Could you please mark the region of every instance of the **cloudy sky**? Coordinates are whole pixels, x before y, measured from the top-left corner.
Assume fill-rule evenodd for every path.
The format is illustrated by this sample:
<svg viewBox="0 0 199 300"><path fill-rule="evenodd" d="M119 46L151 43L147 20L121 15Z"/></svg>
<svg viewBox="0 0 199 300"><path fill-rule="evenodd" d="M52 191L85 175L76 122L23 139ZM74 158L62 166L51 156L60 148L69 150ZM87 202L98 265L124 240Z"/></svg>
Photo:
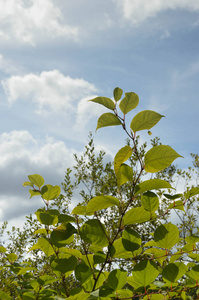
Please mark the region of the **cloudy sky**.
<svg viewBox="0 0 199 300"><path fill-rule="evenodd" d="M199 153L198 131L199 123L199 0L72 0L0 0L0 162L0 221L7 220L12 226L24 221L24 216L35 211L41 204L39 199L29 199L28 188L23 188L22 183L27 180L27 175L37 173L42 175L48 184L59 184L63 181L66 168L73 165L73 153L80 154L86 144L89 131L93 131L96 147L108 150L113 156L124 143L126 137L121 128L101 129L95 133L97 119L105 110L86 100L99 96L112 97L113 90L117 85L126 92L134 92L139 95L140 103L136 110L129 113L128 122L132 119L134 114L144 109L154 110L166 116L152 131L152 137L160 136L163 143L171 146L185 158L177 160L179 167L186 168L190 162L190 152ZM150 140L145 133L141 133L141 138Z"/></svg>

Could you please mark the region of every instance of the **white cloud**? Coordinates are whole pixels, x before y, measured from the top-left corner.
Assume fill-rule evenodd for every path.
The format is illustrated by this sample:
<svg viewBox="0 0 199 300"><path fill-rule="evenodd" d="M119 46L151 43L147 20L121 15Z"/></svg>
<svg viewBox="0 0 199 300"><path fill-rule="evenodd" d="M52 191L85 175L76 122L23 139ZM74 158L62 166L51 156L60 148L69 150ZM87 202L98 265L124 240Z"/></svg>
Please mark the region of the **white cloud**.
<svg viewBox="0 0 199 300"><path fill-rule="evenodd" d="M52 70L54 71L42 72L39 76L31 73L23 76L12 76L9 78L2 81L2 85L6 94L8 101L10 105L17 101L21 100L30 101L35 105L37 114L54 112L52 113L75 113L77 104L84 98L89 96L91 98L92 93L96 91L96 87L92 84L88 82L83 79L73 79L69 76L65 76L57 70Z"/></svg>
<svg viewBox="0 0 199 300"><path fill-rule="evenodd" d="M194 0L167 0L169 1L161 0L150 0L152 1L144 0L114 0L112 1L116 2L120 9L122 9L123 14L124 18L128 20L134 25L138 25L148 19L148 18L155 17L160 13L167 10L173 10L182 9L192 11L198 11L199 9L199 2Z"/></svg>
<svg viewBox="0 0 199 300"><path fill-rule="evenodd" d="M13 40L17 40L23 43L26 43L34 45L38 39L49 38L62 37L73 38L77 39L78 35L78 28L63 24L63 18L62 14L60 10L53 2L53 0L31 0L29 5L27 6L27 0L0 0L0 34L1 40L4 40L13 42Z"/></svg>

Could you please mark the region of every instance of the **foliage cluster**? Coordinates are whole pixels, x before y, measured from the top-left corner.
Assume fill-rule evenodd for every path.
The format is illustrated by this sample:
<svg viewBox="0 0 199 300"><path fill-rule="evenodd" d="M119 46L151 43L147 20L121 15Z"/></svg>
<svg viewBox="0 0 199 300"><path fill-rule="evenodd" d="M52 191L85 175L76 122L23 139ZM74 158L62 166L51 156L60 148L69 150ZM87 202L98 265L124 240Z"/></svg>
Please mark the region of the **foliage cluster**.
<svg viewBox="0 0 199 300"><path fill-rule="evenodd" d="M151 128L157 124L163 116L156 112L148 110L141 111L134 116L130 124L130 131L126 125L126 114L136 108L139 102L139 96L132 92L127 94L121 99L123 92L120 88L115 88L113 94L114 100L104 97L98 97L89 101L103 105L111 111L100 116L97 123L97 129L108 126L121 125L128 137L126 145L119 150L115 156L113 166L111 162L104 164L104 151L95 156L93 140L91 135L84 154L79 158L75 155L76 162L73 182L71 178L72 169L67 169L64 182L61 186L66 195L61 194L61 187L46 184L42 176L35 174L28 176L29 181L24 182L24 187L29 186L30 197L40 196L45 206L37 210L34 219L30 214L22 231L13 227L12 231L8 232L10 242L5 245L0 245L0 299L21 299L26 300L37 299L100 300L123 299L198 299L199 263L198 245L199 241L197 222L198 211L197 196L199 192L199 186L190 186L189 182L194 176L198 177L199 161L198 155L192 154L194 165L188 172L177 169L172 163L176 158L181 157L174 149L167 145L162 145L157 137L151 141L151 149L147 151L147 144L139 145L139 138L136 133L146 129L151 136ZM69 213L69 208L77 187L82 201ZM174 183L183 177L185 184L185 192L180 194L175 193ZM170 219L174 210L180 219L180 224L173 224ZM0 232L2 237L6 229L6 222Z"/></svg>

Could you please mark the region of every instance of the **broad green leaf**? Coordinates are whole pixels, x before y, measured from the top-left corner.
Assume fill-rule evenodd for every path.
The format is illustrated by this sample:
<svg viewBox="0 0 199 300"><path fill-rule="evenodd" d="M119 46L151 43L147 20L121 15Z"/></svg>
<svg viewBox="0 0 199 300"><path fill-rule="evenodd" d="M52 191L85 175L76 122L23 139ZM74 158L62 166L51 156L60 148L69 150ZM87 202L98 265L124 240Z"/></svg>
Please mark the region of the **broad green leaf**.
<svg viewBox="0 0 199 300"><path fill-rule="evenodd" d="M154 294L150 295L150 298L148 298L148 295L144 296L143 300L150 300L148 299L153 300L164 300L169 299L168 296L160 294Z"/></svg>
<svg viewBox="0 0 199 300"><path fill-rule="evenodd" d="M124 285L126 284L127 272L122 270L116 269L114 270L109 274L108 279L108 284L111 288L115 290L123 288Z"/></svg>
<svg viewBox="0 0 199 300"><path fill-rule="evenodd" d="M140 235L133 229L128 227L123 231L122 236L122 241L123 247L124 247L126 251L132 251L132 252L139 249L141 244L141 240Z"/></svg>
<svg viewBox="0 0 199 300"><path fill-rule="evenodd" d="M197 282L199 281L199 265L196 265L192 267L191 270L186 273L186 275L192 279L193 280Z"/></svg>
<svg viewBox="0 0 199 300"><path fill-rule="evenodd" d="M180 155L173 149L169 146L163 145L158 145L160 146L156 146L149 150L145 155L145 171L148 172L152 173L160 171L166 168L171 165L172 162L177 158L182 156Z"/></svg>
<svg viewBox="0 0 199 300"><path fill-rule="evenodd" d="M168 189L172 188L169 182L166 181L161 179L151 179L144 181L140 183L140 184L135 187L135 195L141 194L147 191L151 190Z"/></svg>
<svg viewBox="0 0 199 300"><path fill-rule="evenodd" d="M124 216L123 223L125 225L130 225L138 223L142 223L148 221L149 221L156 218L156 216L155 214L145 210L143 206L139 207L133 208L128 211L127 212Z"/></svg>
<svg viewBox="0 0 199 300"><path fill-rule="evenodd" d="M88 265L84 264L85 263L81 263L77 265L75 269L75 276L77 279L78 280L82 283L86 281L91 275L92 277L92 272Z"/></svg>
<svg viewBox="0 0 199 300"><path fill-rule="evenodd" d="M52 255L56 253L55 252L52 246L49 241L45 238L41 237L43 238L39 238L38 242L36 244L31 247L29 251L30 251L34 250L39 249L43 251L47 257Z"/></svg>
<svg viewBox="0 0 199 300"><path fill-rule="evenodd" d="M99 251L95 253L93 257L94 263L95 264L97 264L104 263L106 259L106 254L104 252L100 251Z"/></svg>
<svg viewBox="0 0 199 300"><path fill-rule="evenodd" d="M79 205L77 206L72 210L71 214L84 215L86 214L86 206L83 206Z"/></svg>
<svg viewBox="0 0 199 300"><path fill-rule="evenodd" d="M95 197L89 201L86 208L86 212L89 213L93 213L100 210L105 209L114 205L119 206L119 200L116 198L112 196L97 196Z"/></svg>
<svg viewBox="0 0 199 300"><path fill-rule="evenodd" d="M46 229L45 228L41 228L39 229L35 231L34 230L34 234L42 234L46 236L48 233Z"/></svg>
<svg viewBox="0 0 199 300"><path fill-rule="evenodd" d="M48 225L54 225L58 223L58 217L59 213L58 210L48 210L46 211L42 209L38 209L40 210L36 210L38 211L34 213L36 214L38 220L41 224Z"/></svg>
<svg viewBox="0 0 199 300"><path fill-rule="evenodd" d="M125 96L121 101L119 105L120 108L123 113L126 114L130 111L136 108L139 102L139 98L138 95L133 92L128 92L130 93L125 93Z"/></svg>
<svg viewBox="0 0 199 300"><path fill-rule="evenodd" d="M157 246L161 248L168 249L172 248L178 241L179 235L179 231L177 226L171 223L166 223L168 224L163 224L161 225L155 230L154 235L154 239Z"/></svg>
<svg viewBox="0 0 199 300"><path fill-rule="evenodd" d="M122 238L120 238L116 240L111 247L110 252L111 257L120 258L130 258L134 257L142 252L140 247L138 250L132 250L134 249L132 246L131 251L127 251L124 247L122 242Z"/></svg>
<svg viewBox="0 0 199 300"><path fill-rule="evenodd" d="M17 274L18 275L23 275L27 273L29 271L34 271L32 270L37 271L37 269L33 267L24 267L26 268L22 268Z"/></svg>
<svg viewBox="0 0 199 300"><path fill-rule="evenodd" d="M0 253L6 253L6 251L7 251L5 247L1 246L0 247Z"/></svg>
<svg viewBox="0 0 199 300"><path fill-rule="evenodd" d="M102 114L99 118L97 123L97 127L96 130L100 128L109 126L120 125L122 124L120 120L115 114L111 113L106 113Z"/></svg>
<svg viewBox="0 0 199 300"><path fill-rule="evenodd" d="M125 164L122 164L119 169L118 173L117 174L117 185L120 186L129 181L132 181L133 179L133 169L129 166Z"/></svg>
<svg viewBox="0 0 199 300"><path fill-rule="evenodd" d="M75 270L77 263L77 261L76 257L68 255L68 257L63 258L59 258L55 259L51 262L51 266L53 270L61 272L61 273L65 273L70 271Z"/></svg>
<svg viewBox="0 0 199 300"><path fill-rule="evenodd" d="M49 275L43 275L41 276L37 279L37 280L40 285L44 286L54 282L58 280L54 277Z"/></svg>
<svg viewBox="0 0 199 300"><path fill-rule="evenodd" d="M187 236L185 239L186 243L194 245L199 242L199 236Z"/></svg>
<svg viewBox="0 0 199 300"><path fill-rule="evenodd" d="M161 265L163 261L167 258L167 254L166 250L164 250L153 247L154 248L151 248L147 249L144 253L151 256L152 258L153 256L153 259L158 261Z"/></svg>
<svg viewBox="0 0 199 300"><path fill-rule="evenodd" d="M163 194L167 199L174 200L182 197L184 195L180 194L171 195L169 194Z"/></svg>
<svg viewBox="0 0 199 300"><path fill-rule="evenodd" d="M188 268L184 263L180 262L175 262L177 263L170 263L166 266L165 266L163 270L162 275L164 279L165 280L173 283L176 282L184 275Z"/></svg>
<svg viewBox="0 0 199 300"><path fill-rule="evenodd" d="M59 214L58 218L58 222L60 223L75 222L76 222L75 218L69 215L63 214Z"/></svg>
<svg viewBox="0 0 199 300"><path fill-rule="evenodd" d="M80 233L81 237L86 243L93 244L104 247L108 245L108 240L106 236L107 235L106 230L103 224L99 221L95 219L91 220L89 220L83 224L83 225L80 229Z"/></svg>
<svg viewBox="0 0 199 300"><path fill-rule="evenodd" d="M154 193L150 191L149 191L145 193L141 196L141 203L145 210L152 212L157 210L159 206L159 200L158 196Z"/></svg>
<svg viewBox="0 0 199 300"><path fill-rule="evenodd" d="M195 188L191 188L185 195L186 199L187 199L194 196L199 194L199 187L193 187Z"/></svg>
<svg viewBox="0 0 199 300"><path fill-rule="evenodd" d="M183 201L180 200L176 200L178 201L175 201L169 205L168 209L177 209L181 210L185 212L184 207Z"/></svg>
<svg viewBox="0 0 199 300"><path fill-rule="evenodd" d="M115 292L116 296L119 296L121 298L130 299L128 300L133 299L133 292L130 290L125 288L123 289L118 290Z"/></svg>
<svg viewBox="0 0 199 300"><path fill-rule="evenodd" d="M44 183L44 181L43 177L37 174L32 174L34 175L29 175L28 177L31 183L36 186L40 188Z"/></svg>
<svg viewBox="0 0 199 300"><path fill-rule="evenodd" d="M91 276L81 285L84 287L85 291L90 292L92 292L94 284L95 284L95 282L93 278L93 276ZM102 272L99 277L95 288L97 289L101 287L102 286L105 279L106 279L104 274ZM98 276L99 272L100 271L95 271L95 276ZM95 298L89 298L92 299L97 299Z"/></svg>
<svg viewBox="0 0 199 300"><path fill-rule="evenodd" d="M120 100L122 96L123 92L123 90L118 87L116 87L113 92L113 96L116 102Z"/></svg>
<svg viewBox="0 0 199 300"><path fill-rule="evenodd" d="M123 163L129 159L132 154L132 148L130 146L126 145L127 146L122 147L117 153L115 156L114 161L114 166L115 174L117 175L118 172L120 167Z"/></svg>
<svg viewBox="0 0 199 300"><path fill-rule="evenodd" d="M110 98L102 97L97 97L91 100L88 100L94 102L95 102L104 106L108 108L109 109L114 110L115 106L115 104Z"/></svg>
<svg viewBox="0 0 199 300"><path fill-rule="evenodd" d="M9 253L11 254L7 254L6 256L10 263L12 263L18 259L18 256L14 253Z"/></svg>
<svg viewBox="0 0 199 300"><path fill-rule="evenodd" d="M57 185L53 186L49 184L44 186L43 186L41 190L42 198L48 201L50 200L54 200L55 199L60 195L61 191L61 190L60 186Z"/></svg>
<svg viewBox="0 0 199 300"><path fill-rule="evenodd" d="M147 260L144 260L135 265L135 266L132 272L132 278L136 288L141 286L145 287L154 281L159 274L159 272L158 268L155 263ZM127 282L131 285L131 284L129 281L130 278L127 278Z"/></svg>
<svg viewBox="0 0 199 300"><path fill-rule="evenodd" d="M165 117L154 111L149 110L146 110L139 112L133 119L131 122L130 127L134 133L138 131L147 129L148 130L150 129L157 124L162 117Z"/></svg>
<svg viewBox="0 0 199 300"><path fill-rule="evenodd" d="M30 300L35 299L35 296L33 292L25 292L24 294L23 292L22 299L25 300Z"/></svg>
<svg viewBox="0 0 199 300"><path fill-rule="evenodd" d="M12 300L13 298L6 293L7 292L1 291L0 292L0 299L5 300Z"/></svg>
<svg viewBox="0 0 199 300"><path fill-rule="evenodd" d="M123 90L118 87L116 87L113 92L113 95L116 102L120 100L123 93Z"/></svg>
<svg viewBox="0 0 199 300"><path fill-rule="evenodd" d="M35 190L29 189L30 197L31 198L34 196L40 195L41 197L41 192L37 190Z"/></svg>
<svg viewBox="0 0 199 300"><path fill-rule="evenodd" d="M54 230L52 231L51 236L51 241L53 244L54 245L59 248L62 247L67 244L71 243L73 240L73 234L77 232L77 230L69 223L63 223Z"/></svg>

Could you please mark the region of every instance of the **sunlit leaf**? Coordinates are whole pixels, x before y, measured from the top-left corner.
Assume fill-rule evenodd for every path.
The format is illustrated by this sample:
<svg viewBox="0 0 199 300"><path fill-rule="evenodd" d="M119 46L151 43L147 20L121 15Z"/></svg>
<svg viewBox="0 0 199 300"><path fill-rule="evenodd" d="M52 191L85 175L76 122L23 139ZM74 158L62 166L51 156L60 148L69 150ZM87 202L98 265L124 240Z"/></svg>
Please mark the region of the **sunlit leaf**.
<svg viewBox="0 0 199 300"><path fill-rule="evenodd" d="M161 179L151 179L144 181L140 183L140 184L135 187L135 195L144 193L145 192L151 190L168 189L172 188L169 182L166 181Z"/></svg>
<svg viewBox="0 0 199 300"><path fill-rule="evenodd" d="M91 220L89 220L83 224L83 225L80 229L80 234L82 239L87 243L91 244L95 244L103 247L108 245L108 241L105 232L106 234L106 231L104 225L99 221L95 219Z"/></svg>
<svg viewBox="0 0 199 300"><path fill-rule="evenodd" d="M195 188L191 188L185 195L186 199L187 199L194 196L199 194L199 187L193 187Z"/></svg>
<svg viewBox="0 0 199 300"><path fill-rule="evenodd" d="M133 109L135 109L137 106L139 102L139 98L138 95L132 92L128 92L130 93L125 93L125 96L121 101L119 105L120 108L123 113L126 114Z"/></svg>
<svg viewBox="0 0 199 300"><path fill-rule="evenodd" d="M129 166L125 164L122 164L119 169L117 175L117 185L120 186L127 182L132 181L133 179L133 169Z"/></svg>
<svg viewBox="0 0 199 300"><path fill-rule="evenodd" d="M138 223L142 223L148 221L149 221L156 218L156 216L155 214L145 210L143 206L139 207L138 207L130 209L124 216L123 223L125 225L130 225Z"/></svg>
<svg viewBox="0 0 199 300"><path fill-rule="evenodd" d="M48 225L54 225L58 223L58 217L59 213L58 210L48 210L46 211L42 209L38 209L40 210L36 210L38 211L34 213L36 214L38 220L41 224Z"/></svg>
<svg viewBox="0 0 199 300"><path fill-rule="evenodd" d="M119 206L119 200L116 198L112 196L97 196L95 197L89 201L86 208L86 212L89 213L93 213L100 210L105 209L114 205Z"/></svg>
<svg viewBox="0 0 199 300"><path fill-rule="evenodd" d="M156 211L158 209L159 205L159 200L158 196L154 193L150 191L149 191L145 193L141 196L141 203L145 210L152 212L152 211Z"/></svg>
<svg viewBox="0 0 199 300"><path fill-rule="evenodd" d="M111 126L120 125L122 124L120 120L115 114L111 113L106 113L102 114L99 118L97 123L97 127L96 130L103 127Z"/></svg>
<svg viewBox="0 0 199 300"><path fill-rule="evenodd" d="M118 87L116 87L113 92L113 95L116 102L120 100L123 93L123 90Z"/></svg>
<svg viewBox="0 0 199 300"><path fill-rule="evenodd" d="M164 279L165 280L173 283L176 282L184 275L188 268L184 263L180 262L175 262L177 263L170 263L164 267L162 274L162 275Z"/></svg>
<svg viewBox="0 0 199 300"><path fill-rule="evenodd" d="M127 146L122 147L117 153L115 156L114 161L114 166L115 174L117 175L118 172L121 165L126 161L127 161L132 154L132 148L130 146L126 145Z"/></svg>
<svg viewBox="0 0 199 300"><path fill-rule="evenodd" d="M145 155L145 170L146 172L150 172L152 173L160 171L166 168L171 165L172 162L177 158L182 156L180 155L174 150L169 146L163 145L158 145L160 146L156 146L149 150Z"/></svg>
<svg viewBox="0 0 199 300"><path fill-rule="evenodd" d="M123 231L122 236L122 241L123 247L124 247L126 251L132 251L132 252L139 249L141 244L141 240L140 235L133 229L128 227Z"/></svg>
<svg viewBox="0 0 199 300"><path fill-rule="evenodd" d="M178 241L179 235L179 231L177 226L171 223L166 223L168 224L163 224L161 225L155 230L154 235L154 240L157 246L161 248L168 249L169 249L175 245Z"/></svg>
<svg viewBox="0 0 199 300"><path fill-rule="evenodd" d="M51 266L53 270L58 271L62 273L65 273L70 271L75 270L77 263L77 259L73 256L68 255L68 257L62 258L58 258L54 259L51 263Z"/></svg>
<svg viewBox="0 0 199 300"><path fill-rule="evenodd" d="M97 97L91 100L88 100L94 102L95 102L104 106L108 108L109 109L114 110L115 106L115 104L110 98L102 97Z"/></svg>
<svg viewBox="0 0 199 300"><path fill-rule="evenodd" d="M120 289L126 284L127 272L122 270L116 269L114 270L109 274L108 279L108 284L112 289L117 290L115 289Z"/></svg>
<svg viewBox="0 0 199 300"><path fill-rule="evenodd" d="M53 186L49 184L44 186L43 186L41 190L42 198L48 201L49 200L53 200L57 198L60 194L61 193L61 189L60 186L57 185Z"/></svg>
<svg viewBox="0 0 199 300"><path fill-rule="evenodd" d="M168 209L177 209L181 210L185 212L184 207L183 201L180 200L176 200L178 201L175 201L169 205Z"/></svg>
<svg viewBox="0 0 199 300"><path fill-rule="evenodd" d="M69 223L64 223L60 225L59 225L56 229L52 231L51 236L51 241L53 244L54 245L59 248L59 247L63 247L63 246L72 242L73 240L73 234L77 232L77 230Z"/></svg>
<svg viewBox="0 0 199 300"><path fill-rule="evenodd" d="M44 180L42 176L38 174L32 174L34 175L29 175L28 177L31 183L36 186L40 188L44 183Z"/></svg>
<svg viewBox="0 0 199 300"><path fill-rule="evenodd" d="M165 117L154 111L149 110L146 110L139 112L133 119L131 122L130 127L134 133L138 131L147 129L148 130L150 129L157 124L162 117Z"/></svg>

